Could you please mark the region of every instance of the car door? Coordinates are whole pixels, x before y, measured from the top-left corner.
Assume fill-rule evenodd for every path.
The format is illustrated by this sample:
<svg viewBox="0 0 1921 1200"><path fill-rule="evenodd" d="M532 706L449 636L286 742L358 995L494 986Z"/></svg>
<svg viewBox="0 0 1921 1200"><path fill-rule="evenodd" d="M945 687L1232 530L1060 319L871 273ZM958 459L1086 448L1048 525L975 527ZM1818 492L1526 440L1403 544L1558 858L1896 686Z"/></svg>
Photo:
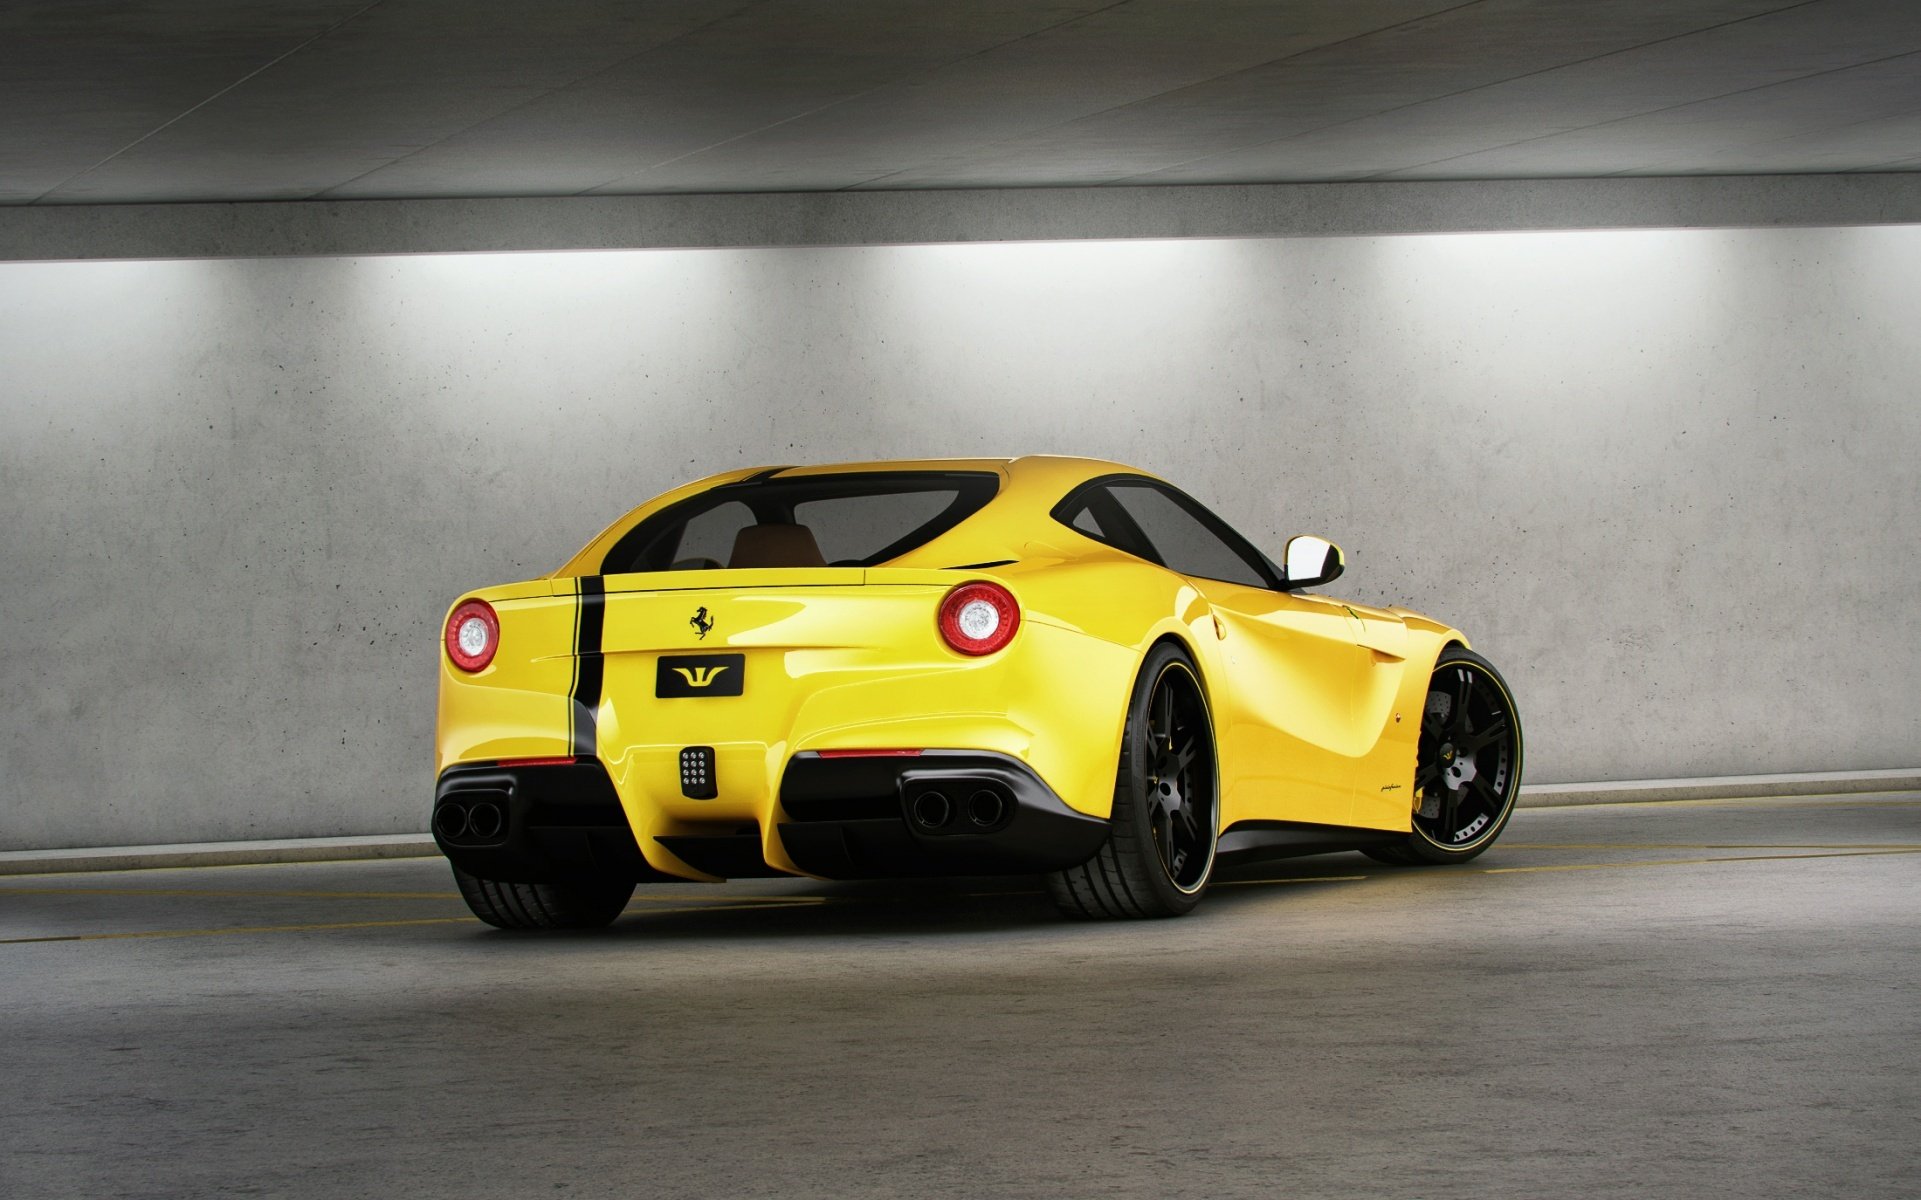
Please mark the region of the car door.
<svg viewBox="0 0 1921 1200"><path fill-rule="evenodd" d="M1230 527L1189 497L1154 480L1121 479L1107 482L1092 496L1078 527L1098 526L1101 537L1185 576L1210 605L1226 677L1208 680L1222 768L1223 829L1237 820L1274 819L1341 825L1351 822L1357 758L1374 742L1357 734L1355 705L1371 662L1357 642L1359 623L1342 603L1281 588L1271 565Z"/></svg>

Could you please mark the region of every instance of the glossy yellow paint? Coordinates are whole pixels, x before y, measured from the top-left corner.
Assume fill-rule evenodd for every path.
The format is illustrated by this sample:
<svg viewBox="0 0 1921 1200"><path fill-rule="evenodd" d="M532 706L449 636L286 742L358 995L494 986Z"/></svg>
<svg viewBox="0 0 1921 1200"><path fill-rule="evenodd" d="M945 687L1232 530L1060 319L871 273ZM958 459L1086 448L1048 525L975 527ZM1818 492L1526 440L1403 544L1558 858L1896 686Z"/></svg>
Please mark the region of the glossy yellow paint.
<svg viewBox="0 0 1921 1200"><path fill-rule="evenodd" d="M469 593L494 605L502 624L498 655L483 672L468 676L442 655L437 770L462 762L568 754L573 748L576 625L585 580L605 588L600 702L587 719L645 857L660 871L704 879L655 839L758 823L768 863L792 871L777 835L779 779L792 754L818 749L929 748L994 750L1025 761L1071 807L1096 816L1109 813L1126 708L1137 668L1155 642L1174 637L1188 649L1202 676L1216 725L1223 828L1247 819L1285 820L1409 830L1415 747L1427 679L1442 648L1460 634L1416 614L1182 576L1086 537L1048 515L1064 494L1093 476L1147 473L1099 460L1033 457L828 465L792 469L782 475L930 469L994 471L1003 481L996 496L962 524L882 567L688 571L596 576L601 561L626 530L665 506L754 471L727 472L666 493L616 520L551 577ZM975 659L948 649L935 628L936 606L950 588L974 578L997 581L1016 595L1024 619L1011 645ZM745 693L735 697L655 698L655 668L661 654L721 652L745 655ZM681 796L677 754L686 745L714 746L722 795L709 801ZM699 607L712 615L711 635L689 621ZM956 565L1004 560L1008 565L958 572Z"/></svg>
<svg viewBox="0 0 1921 1200"><path fill-rule="evenodd" d="M512 653L500 656L480 673L470 675L454 667L443 646L440 655L441 682L437 716L437 771L458 762L559 755L568 753L567 699L575 667L572 649L577 607L570 580L557 597L554 580L539 580L485 589L470 595L483 597L495 608L503 628L513 630Z"/></svg>

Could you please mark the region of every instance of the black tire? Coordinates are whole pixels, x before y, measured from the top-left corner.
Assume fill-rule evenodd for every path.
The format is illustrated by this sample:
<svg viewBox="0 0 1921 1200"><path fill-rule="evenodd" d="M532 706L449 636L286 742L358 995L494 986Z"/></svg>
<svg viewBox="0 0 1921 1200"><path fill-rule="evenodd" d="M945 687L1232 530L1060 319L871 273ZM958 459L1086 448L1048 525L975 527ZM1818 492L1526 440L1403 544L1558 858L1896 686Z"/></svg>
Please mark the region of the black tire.
<svg viewBox="0 0 1921 1200"><path fill-rule="evenodd" d="M1487 850L1502 833L1515 808L1521 780L1523 740L1519 713L1504 679L1487 659L1460 646L1450 646L1439 656L1424 706L1415 773L1415 811L1411 831L1404 841L1363 851L1378 861L1395 865L1449 864L1469 861Z"/></svg>
<svg viewBox="0 0 1921 1200"><path fill-rule="evenodd" d="M1212 877L1219 831L1218 764L1205 690L1190 657L1179 647L1165 642L1150 652L1137 677L1126 720L1107 842L1089 862L1047 876L1048 891L1063 914L1086 919L1149 918L1185 915L1199 903Z"/></svg>
<svg viewBox="0 0 1921 1200"><path fill-rule="evenodd" d="M512 930L588 929L606 927L622 914L636 886L634 880L602 879L563 883L522 883L487 880L472 875L455 866L453 872L459 891L475 917L498 928Z"/></svg>

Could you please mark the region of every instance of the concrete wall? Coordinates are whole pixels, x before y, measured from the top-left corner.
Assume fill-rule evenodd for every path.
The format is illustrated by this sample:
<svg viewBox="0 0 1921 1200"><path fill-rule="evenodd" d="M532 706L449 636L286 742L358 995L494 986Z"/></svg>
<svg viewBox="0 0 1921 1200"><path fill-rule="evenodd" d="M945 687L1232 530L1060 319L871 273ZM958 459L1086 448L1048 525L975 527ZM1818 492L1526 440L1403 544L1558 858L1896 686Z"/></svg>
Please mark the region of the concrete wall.
<svg viewBox="0 0 1921 1200"><path fill-rule="evenodd" d="M442 607L465 587L548 571L624 507L683 478L734 464L942 454L1070 452L1129 460L1183 482L1274 552L1290 532L1326 532L1350 551L1349 597L1406 603L1460 623L1511 675L1528 721L1531 778L1564 781L1913 765L1921 735L1921 650L1913 633L1921 581L1920 406L1921 227L1610 232L0 265L0 696L0 848L419 830L430 792L435 641Z"/></svg>

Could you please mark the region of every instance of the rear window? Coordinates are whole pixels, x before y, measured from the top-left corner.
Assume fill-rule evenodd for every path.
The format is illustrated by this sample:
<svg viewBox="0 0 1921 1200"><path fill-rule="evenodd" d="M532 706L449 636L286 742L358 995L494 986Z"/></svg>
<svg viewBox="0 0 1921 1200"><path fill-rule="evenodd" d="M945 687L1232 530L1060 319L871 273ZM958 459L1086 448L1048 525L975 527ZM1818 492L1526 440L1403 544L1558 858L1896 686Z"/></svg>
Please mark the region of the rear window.
<svg viewBox="0 0 1921 1200"><path fill-rule="evenodd" d="M997 492L1000 478L993 472L861 472L790 478L760 478L719 486L652 515L624 535L603 560L601 573L767 567L874 566L897 558L950 530L985 505Z"/></svg>

